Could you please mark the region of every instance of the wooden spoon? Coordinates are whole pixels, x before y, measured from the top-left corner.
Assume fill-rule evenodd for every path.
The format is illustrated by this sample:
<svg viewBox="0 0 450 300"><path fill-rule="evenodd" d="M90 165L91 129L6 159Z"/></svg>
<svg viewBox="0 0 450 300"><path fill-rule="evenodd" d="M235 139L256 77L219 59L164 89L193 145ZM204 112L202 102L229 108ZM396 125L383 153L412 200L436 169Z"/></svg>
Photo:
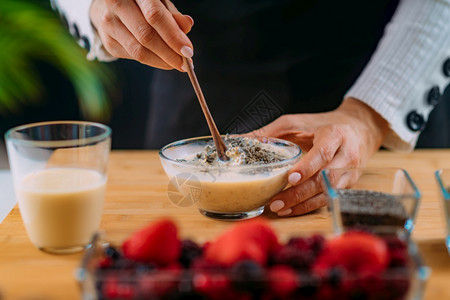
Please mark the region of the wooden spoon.
<svg viewBox="0 0 450 300"><path fill-rule="evenodd" d="M213 139L219 159L222 161L228 161L229 157L226 154L226 147L222 139L213 119L208 107L200 86L195 73L191 60L183 56L183 62L188 74L196 94L205 117Z"/></svg>
<svg viewBox="0 0 450 300"><path fill-rule="evenodd" d="M205 117L213 139L219 159L222 161L227 161L230 159L226 154L226 147L223 141L217 128L210 112L198 81L194 71L192 60L182 56L183 62L184 65L194 89L200 104ZM168 6L167 0L160 0L167 9Z"/></svg>

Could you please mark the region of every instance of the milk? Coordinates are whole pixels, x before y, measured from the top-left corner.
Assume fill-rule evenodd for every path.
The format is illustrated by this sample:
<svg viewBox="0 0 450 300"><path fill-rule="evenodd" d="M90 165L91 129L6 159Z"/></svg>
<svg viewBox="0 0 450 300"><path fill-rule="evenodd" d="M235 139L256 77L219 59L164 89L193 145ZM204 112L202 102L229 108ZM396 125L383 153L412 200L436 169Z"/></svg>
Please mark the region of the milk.
<svg viewBox="0 0 450 300"><path fill-rule="evenodd" d="M30 240L39 248L54 251L69 249L75 247L82 247L87 244L93 233L98 229L101 219L105 191L106 179L101 173L92 170L73 168L53 168L34 172L26 176L16 188L20 211Z"/></svg>

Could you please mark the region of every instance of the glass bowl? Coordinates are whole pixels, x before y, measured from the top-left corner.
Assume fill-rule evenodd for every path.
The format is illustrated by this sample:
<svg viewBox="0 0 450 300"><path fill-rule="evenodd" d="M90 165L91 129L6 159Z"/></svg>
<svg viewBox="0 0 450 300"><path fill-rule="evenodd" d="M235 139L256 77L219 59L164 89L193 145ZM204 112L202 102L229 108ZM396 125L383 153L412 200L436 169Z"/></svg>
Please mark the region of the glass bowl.
<svg viewBox="0 0 450 300"><path fill-rule="evenodd" d="M170 179L168 190L170 201L179 206L186 206L194 204L198 207L200 213L208 217L224 220L240 220L255 217L261 214L271 197L283 190L287 183L287 173L300 157L301 149L295 144L281 139L260 137L256 138L261 142L272 146L285 155L287 159L277 162L264 164L244 165L232 165L219 163L218 165L202 165L186 161L187 157L193 157L207 146L212 144L212 137L208 136L180 140L167 145L160 150L159 154L163 168Z"/></svg>
<svg viewBox="0 0 450 300"><path fill-rule="evenodd" d="M394 168L355 168L353 169L330 169L322 171L322 181L324 190L327 195L332 216L334 232L341 233L349 229L361 228L381 233L403 231L410 235L413 229L421 195L413 180L405 170Z"/></svg>
<svg viewBox="0 0 450 300"><path fill-rule="evenodd" d="M307 269L297 269L292 277L288 278L284 276L273 276L269 268L263 268L261 273L255 274L237 274L236 269L230 268L193 269L175 268L159 269L124 261L119 267L104 267L109 246L102 236L96 235L93 240L92 247L85 251L80 267L74 273L81 289L82 299L86 300L139 299L165 300L180 299L209 299L214 300L237 299L302 299L306 300L321 299L366 299L389 300L393 299L414 300L422 299L426 283L430 274L430 269L424 265L417 247L411 240L407 242L406 258L402 266L391 266L380 274L366 273L340 273L337 269L332 271L326 276L318 276Z"/></svg>
<svg viewBox="0 0 450 300"><path fill-rule="evenodd" d="M450 169L441 169L434 172L437 180L439 190L440 190L443 207L445 221L447 233L446 242L446 246L450 255Z"/></svg>

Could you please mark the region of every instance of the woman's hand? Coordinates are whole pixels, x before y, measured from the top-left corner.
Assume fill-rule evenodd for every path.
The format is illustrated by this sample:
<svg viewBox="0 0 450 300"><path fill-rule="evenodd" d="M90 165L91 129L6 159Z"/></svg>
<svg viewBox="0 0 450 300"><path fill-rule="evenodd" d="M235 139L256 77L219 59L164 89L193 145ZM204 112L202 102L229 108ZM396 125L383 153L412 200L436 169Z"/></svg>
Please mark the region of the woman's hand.
<svg viewBox="0 0 450 300"><path fill-rule="evenodd" d="M292 186L276 195L271 200L269 208L280 216L290 216L304 214L325 206L327 202L321 186L320 171L325 168L344 168L365 166L368 160L380 147L388 131L388 123L371 108L362 102L355 99L348 98L335 110L330 112L313 114L302 114L284 115L266 126L253 132L254 135L277 137L297 143L303 151L307 151L296 165L289 171L289 182Z"/></svg>
<svg viewBox="0 0 450 300"><path fill-rule="evenodd" d="M90 10L90 18L99 35L106 50L115 57L133 59L150 66L163 69L176 69L184 72L181 55L191 58L193 54L193 46L186 34L190 31L193 25L193 19L189 16L181 14L170 1L161 2L161 0L93 0Z"/></svg>

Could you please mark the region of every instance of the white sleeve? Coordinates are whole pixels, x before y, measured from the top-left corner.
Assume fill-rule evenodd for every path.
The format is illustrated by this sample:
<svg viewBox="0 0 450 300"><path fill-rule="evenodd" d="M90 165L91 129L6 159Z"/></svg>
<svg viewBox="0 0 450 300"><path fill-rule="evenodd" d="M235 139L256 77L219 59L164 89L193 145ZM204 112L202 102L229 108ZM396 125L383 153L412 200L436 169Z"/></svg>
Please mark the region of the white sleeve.
<svg viewBox="0 0 450 300"><path fill-rule="evenodd" d="M450 0L402 0L391 21L387 26L374 54L361 75L345 96L356 98L370 106L390 123L390 132L382 145L389 149L400 151L410 151L414 149L419 135L423 129L430 113L434 107L441 98L441 94L450 78Z"/></svg>
<svg viewBox="0 0 450 300"><path fill-rule="evenodd" d="M92 0L50 0L52 8L58 12L65 25L67 25L72 35L78 42L78 43L88 51L87 56L89 60L97 59L103 61L111 61L117 59L112 56L105 50L98 34L90 21L89 11Z"/></svg>

